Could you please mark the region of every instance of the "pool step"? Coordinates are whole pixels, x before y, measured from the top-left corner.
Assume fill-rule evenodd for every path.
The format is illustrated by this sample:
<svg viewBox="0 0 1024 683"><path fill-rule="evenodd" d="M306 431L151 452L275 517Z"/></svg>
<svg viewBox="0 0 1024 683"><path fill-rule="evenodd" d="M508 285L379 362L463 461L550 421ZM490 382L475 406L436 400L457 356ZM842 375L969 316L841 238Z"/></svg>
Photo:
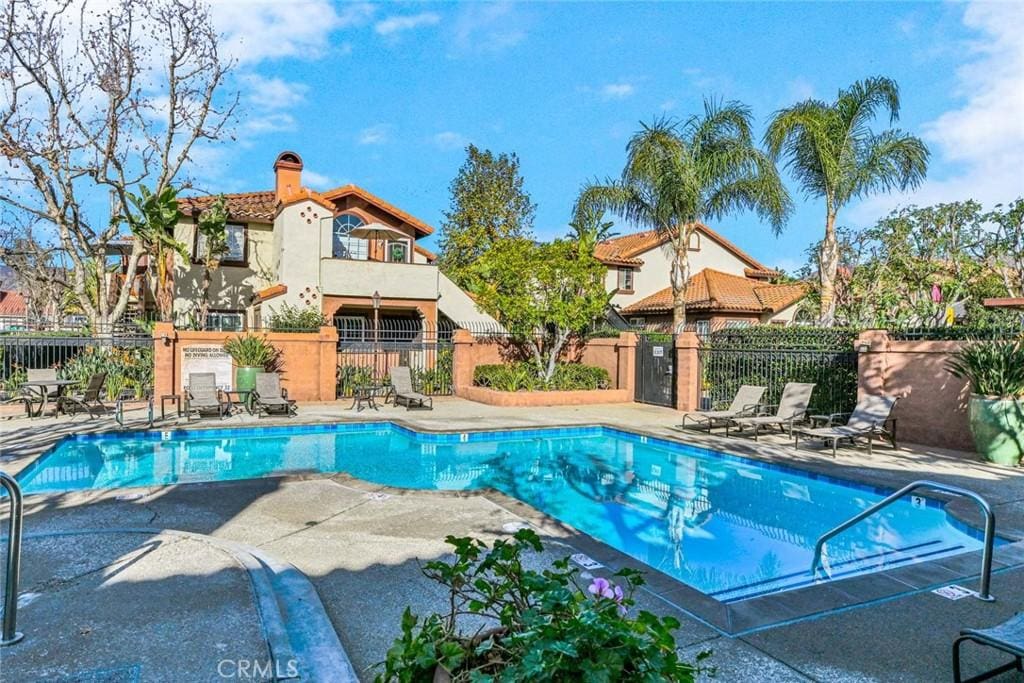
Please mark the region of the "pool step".
<svg viewBox="0 0 1024 683"><path fill-rule="evenodd" d="M824 580L835 580L911 564L927 560L933 560L965 552L966 548L962 545L952 545L942 546L938 540L905 547L887 550L861 557L830 563L831 571ZM812 575L809 568L807 571L793 573L720 591L712 594L717 600L727 603L748 599L772 593L804 587L817 583L822 580Z"/></svg>

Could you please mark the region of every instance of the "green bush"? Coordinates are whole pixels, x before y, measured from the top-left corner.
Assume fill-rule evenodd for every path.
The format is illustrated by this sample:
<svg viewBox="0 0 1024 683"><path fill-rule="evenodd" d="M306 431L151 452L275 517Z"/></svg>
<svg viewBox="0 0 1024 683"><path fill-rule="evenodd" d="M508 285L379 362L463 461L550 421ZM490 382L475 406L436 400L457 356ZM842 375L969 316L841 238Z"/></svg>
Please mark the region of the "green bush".
<svg viewBox="0 0 1024 683"><path fill-rule="evenodd" d="M336 393L339 398L352 396L355 388L359 386L365 386L373 383L374 377L374 369L370 366L341 365L337 367L336 374Z"/></svg>
<svg viewBox="0 0 1024 683"><path fill-rule="evenodd" d="M153 348L147 347L110 348L94 346L85 348L83 351L64 363L61 372L63 378L78 381L80 388L84 388L90 376L103 372L107 373L105 388L107 400L117 400L125 390L130 390L133 397L141 400L151 388L153 383Z"/></svg>
<svg viewBox="0 0 1024 683"><path fill-rule="evenodd" d="M242 334L226 339L223 348L238 367L251 367L267 369L273 365L278 355L277 349L264 337L254 334Z"/></svg>
<svg viewBox="0 0 1024 683"><path fill-rule="evenodd" d="M610 579L595 578L583 589L580 574L563 558L541 572L526 568L526 553L543 551L538 535L528 528L517 532L511 540L497 540L490 549L480 539L447 537L455 556L451 562L436 560L424 564L423 575L448 589L447 612L427 615L422 621L407 608L400 623L402 633L389 650L376 680L381 683L449 680L454 681L663 681L692 682L701 670L699 664L711 653L701 652L693 665L679 658L674 635L680 621L641 610L632 616L634 591L645 582L637 570L622 569Z"/></svg>
<svg viewBox="0 0 1024 683"><path fill-rule="evenodd" d="M322 327L329 325L328 320L319 309L312 306L301 307L284 304L279 308L275 310L268 322L268 327L274 331L296 332L309 331L317 331Z"/></svg>
<svg viewBox="0 0 1024 683"><path fill-rule="evenodd" d="M562 363L557 365L550 382L544 383L539 377L536 366L528 361L508 364L481 365L474 368L474 385L505 392L607 389L611 384L608 372L603 368L575 363Z"/></svg>
<svg viewBox="0 0 1024 683"><path fill-rule="evenodd" d="M421 369L413 369L412 374L413 384L418 391L427 395L452 394L453 350L450 348L441 348L437 350L434 366Z"/></svg>

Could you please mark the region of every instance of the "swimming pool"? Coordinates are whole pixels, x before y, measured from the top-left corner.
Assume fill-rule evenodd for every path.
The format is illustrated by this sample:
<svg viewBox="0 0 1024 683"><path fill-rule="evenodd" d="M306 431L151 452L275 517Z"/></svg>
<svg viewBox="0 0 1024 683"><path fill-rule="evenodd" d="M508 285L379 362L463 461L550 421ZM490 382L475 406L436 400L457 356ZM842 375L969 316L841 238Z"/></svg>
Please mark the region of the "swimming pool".
<svg viewBox="0 0 1024 683"><path fill-rule="evenodd" d="M368 482L409 489L470 490L490 487L515 498L725 603L815 583L809 571L814 543L821 534L882 498L886 492L789 468L605 427L592 427L441 434L415 432L391 423L352 424L87 435L67 439L19 476L26 494L244 479L302 472L344 472ZM826 560L833 579L940 558L981 548L980 533L951 519L936 501L915 498L895 504L828 542Z"/></svg>

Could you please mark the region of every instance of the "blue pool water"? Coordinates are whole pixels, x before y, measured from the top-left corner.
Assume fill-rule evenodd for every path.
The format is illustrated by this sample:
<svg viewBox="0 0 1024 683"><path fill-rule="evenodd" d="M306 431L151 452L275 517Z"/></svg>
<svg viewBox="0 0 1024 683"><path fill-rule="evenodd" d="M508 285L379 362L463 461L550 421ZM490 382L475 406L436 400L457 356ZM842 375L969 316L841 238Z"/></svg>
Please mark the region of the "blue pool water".
<svg viewBox="0 0 1024 683"><path fill-rule="evenodd" d="M731 601L809 584L813 544L821 534L882 498L880 491L703 449L602 427L453 434L420 434L389 423L289 427L90 435L67 440L20 476L25 493L32 493L244 479L299 472L344 472L368 482L410 489L474 490L491 486L721 601ZM834 578L956 554L982 547L977 532L953 522L936 502L901 501L837 537L828 543L826 560Z"/></svg>

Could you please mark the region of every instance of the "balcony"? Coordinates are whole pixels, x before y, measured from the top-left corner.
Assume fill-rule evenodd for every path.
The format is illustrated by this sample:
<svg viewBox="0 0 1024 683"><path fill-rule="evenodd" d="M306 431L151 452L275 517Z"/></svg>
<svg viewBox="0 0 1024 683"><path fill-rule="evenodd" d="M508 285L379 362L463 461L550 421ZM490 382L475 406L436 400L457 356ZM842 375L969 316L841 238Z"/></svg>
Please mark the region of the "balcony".
<svg viewBox="0 0 1024 683"><path fill-rule="evenodd" d="M436 301L438 297L438 285L439 273L436 266L425 264L398 263L364 260L332 259L321 259L320 272L320 284L324 295L335 296L370 297L376 291L384 299L415 299Z"/></svg>

